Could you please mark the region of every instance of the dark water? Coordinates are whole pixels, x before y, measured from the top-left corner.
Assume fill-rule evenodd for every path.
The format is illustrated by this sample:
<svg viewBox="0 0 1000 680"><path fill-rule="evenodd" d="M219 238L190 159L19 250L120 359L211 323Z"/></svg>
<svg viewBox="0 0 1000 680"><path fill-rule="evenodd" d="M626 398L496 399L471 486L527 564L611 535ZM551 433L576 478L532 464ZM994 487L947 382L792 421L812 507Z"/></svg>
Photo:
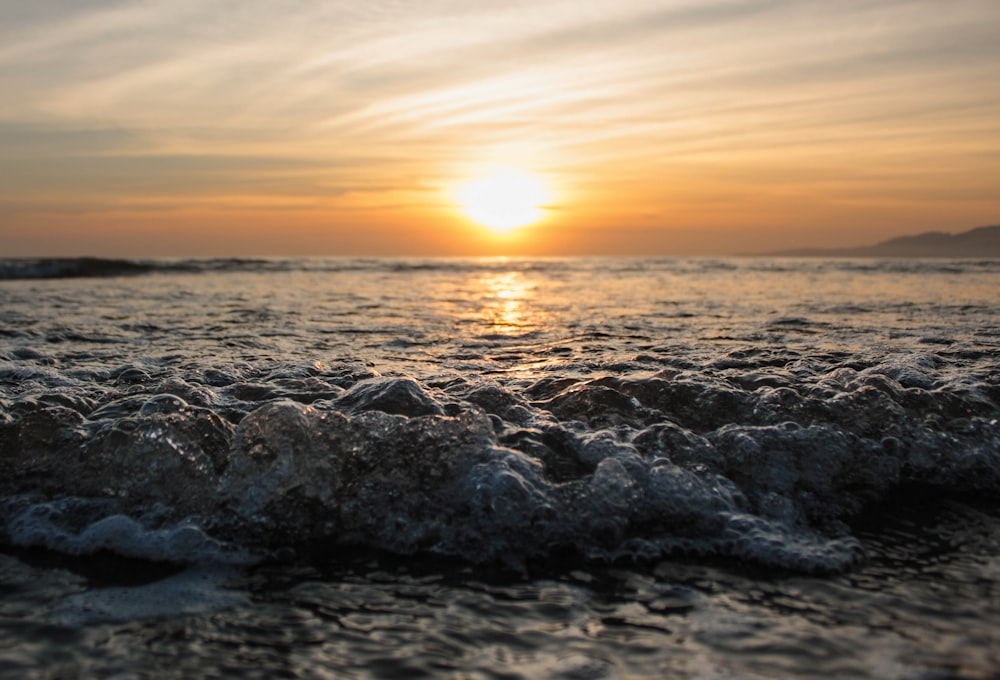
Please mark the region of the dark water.
<svg viewBox="0 0 1000 680"><path fill-rule="evenodd" d="M14 677L643 677L732 678L759 677L1000 678L1000 587L1000 261L566 259L562 260L233 260L155 261L63 260L0 262L0 553L0 673Z"/></svg>

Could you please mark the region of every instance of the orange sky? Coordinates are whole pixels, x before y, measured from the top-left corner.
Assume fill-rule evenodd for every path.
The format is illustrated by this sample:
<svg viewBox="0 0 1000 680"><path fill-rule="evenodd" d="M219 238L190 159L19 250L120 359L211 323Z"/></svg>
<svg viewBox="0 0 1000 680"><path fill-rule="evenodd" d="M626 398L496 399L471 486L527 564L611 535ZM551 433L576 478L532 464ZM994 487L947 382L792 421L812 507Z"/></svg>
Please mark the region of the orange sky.
<svg viewBox="0 0 1000 680"><path fill-rule="evenodd" d="M928 230L958 231L1000 221L1000 4L995 0L844 0L665 0L464 2L197 0L37 0L0 7L0 256L89 254L114 256L572 254L723 254L812 245L855 245ZM455 206L455 187L498 163L540 176L552 190L541 221L499 237L473 222Z"/></svg>

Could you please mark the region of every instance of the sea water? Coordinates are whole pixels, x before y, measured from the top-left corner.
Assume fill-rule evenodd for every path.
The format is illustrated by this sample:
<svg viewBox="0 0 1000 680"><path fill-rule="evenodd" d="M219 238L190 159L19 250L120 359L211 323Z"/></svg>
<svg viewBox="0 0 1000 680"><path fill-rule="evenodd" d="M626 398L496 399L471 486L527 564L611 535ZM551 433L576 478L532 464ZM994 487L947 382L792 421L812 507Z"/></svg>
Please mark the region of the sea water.
<svg viewBox="0 0 1000 680"><path fill-rule="evenodd" d="M607 259L519 259L3 260L0 270L0 676L47 677L872 678L996 678L1000 667L1000 262L987 260Z"/></svg>

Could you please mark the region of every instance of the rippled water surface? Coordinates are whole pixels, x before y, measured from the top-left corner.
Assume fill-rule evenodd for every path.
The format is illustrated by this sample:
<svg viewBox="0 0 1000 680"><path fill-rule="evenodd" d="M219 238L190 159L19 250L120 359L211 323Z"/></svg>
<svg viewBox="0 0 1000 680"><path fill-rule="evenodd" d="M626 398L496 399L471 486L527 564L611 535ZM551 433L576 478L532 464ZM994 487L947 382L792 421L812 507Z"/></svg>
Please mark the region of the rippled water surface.
<svg viewBox="0 0 1000 680"><path fill-rule="evenodd" d="M757 677L1000 678L1000 511L1000 262L980 261L568 259L564 260L427 260L5 261L0 270L0 540L0 674L16 677L187 677L198 675L265 677Z"/></svg>

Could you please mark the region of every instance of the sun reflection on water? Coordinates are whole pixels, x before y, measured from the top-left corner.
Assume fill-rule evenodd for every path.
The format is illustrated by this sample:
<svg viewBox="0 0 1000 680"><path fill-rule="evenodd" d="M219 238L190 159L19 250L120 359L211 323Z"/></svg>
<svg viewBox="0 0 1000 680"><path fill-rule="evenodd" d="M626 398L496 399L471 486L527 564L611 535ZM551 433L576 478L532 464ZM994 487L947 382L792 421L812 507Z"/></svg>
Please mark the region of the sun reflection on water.
<svg viewBox="0 0 1000 680"><path fill-rule="evenodd" d="M480 280L485 306L484 313L485 321L491 325L492 332L510 335L522 333L535 327L537 323L530 305L535 296L535 285L526 279L522 272L515 271L485 275Z"/></svg>

